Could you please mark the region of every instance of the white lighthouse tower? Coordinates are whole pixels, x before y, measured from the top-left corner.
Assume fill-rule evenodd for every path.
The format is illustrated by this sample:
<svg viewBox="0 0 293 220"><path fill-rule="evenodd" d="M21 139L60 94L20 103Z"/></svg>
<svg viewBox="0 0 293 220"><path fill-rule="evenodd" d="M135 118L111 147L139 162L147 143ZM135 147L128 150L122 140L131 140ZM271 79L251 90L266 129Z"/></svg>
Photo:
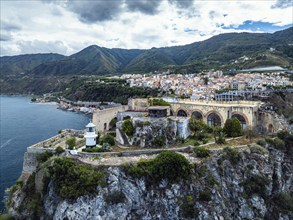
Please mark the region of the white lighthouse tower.
<svg viewBox="0 0 293 220"><path fill-rule="evenodd" d="M96 129L96 125L91 122L87 125L86 126L86 132L84 137L86 138L86 147L95 147L96 145L96 136L97 138Z"/></svg>

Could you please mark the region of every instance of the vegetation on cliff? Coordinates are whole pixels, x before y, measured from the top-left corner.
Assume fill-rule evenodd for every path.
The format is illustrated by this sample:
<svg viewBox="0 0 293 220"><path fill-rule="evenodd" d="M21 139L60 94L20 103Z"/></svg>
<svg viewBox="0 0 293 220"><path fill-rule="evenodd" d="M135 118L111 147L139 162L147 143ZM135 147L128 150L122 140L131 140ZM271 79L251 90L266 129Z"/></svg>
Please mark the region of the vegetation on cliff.
<svg viewBox="0 0 293 220"><path fill-rule="evenodd" d="M183 156L179 154L174 152L167 151L159 154L155 159L151 160L147 160L141 161L135 164L129 165L125 165L126 170L131 176L138 177L147 176L157 182L159 182L165 178L171 182L178 182L179 180L188 178L191 175L192 167L188 160Z"/></svg>

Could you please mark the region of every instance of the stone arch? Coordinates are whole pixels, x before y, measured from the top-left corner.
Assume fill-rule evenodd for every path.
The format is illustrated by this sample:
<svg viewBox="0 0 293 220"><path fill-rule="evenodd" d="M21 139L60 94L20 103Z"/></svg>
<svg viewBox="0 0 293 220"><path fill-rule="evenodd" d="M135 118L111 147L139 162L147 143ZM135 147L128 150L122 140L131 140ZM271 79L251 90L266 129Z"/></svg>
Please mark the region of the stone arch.
<svg viewBox="0 0 293 220"><path fill-rule="evenodd" d="M237 118L240 122L243 129L244 129L249 125L248 118L245 116L246 115L240 112L232 112L231 117L232 118Z"/></svg>
<svg viewBox="0 0 293 220"><path fill-rule="evenodd" d="M268 131L269 133L273 133L274 131L274 126L271 124L269 124L268 127Z"/></svg>
<svg viewBox="0 0 293 220"><path fill-rule="evenodd" d="M214 127L215 126L222 126L223 122L223 119L220 113L216 111L209 111L206 115L207 124L210 126Z"/></svg>
<svg viewBox="0 0 293 220"><path fill-rule="evenodd" d="M199 120L203 120L203 115L202 111L198 110L192 110L191 116L193 116L197 119Z"/></svg>
<svg viewBox="0 0 293 220"><path fill-rule="evenodd" d="M176 115L180 117L187 117L188 115L186 110L182 109L178 109L178 110Z"/></svg>

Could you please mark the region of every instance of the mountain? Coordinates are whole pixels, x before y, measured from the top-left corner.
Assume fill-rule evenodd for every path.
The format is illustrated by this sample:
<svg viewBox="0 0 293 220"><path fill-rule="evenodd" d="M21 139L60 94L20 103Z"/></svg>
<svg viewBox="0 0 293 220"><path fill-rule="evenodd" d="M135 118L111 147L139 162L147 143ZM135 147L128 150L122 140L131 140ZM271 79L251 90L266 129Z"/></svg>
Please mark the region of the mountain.
<svg viewBox="0 0 293 220"><path fill-rule="evenodd" d="M25 73L30 71L36 67L43 63L54 61L58 61L63 60L65 56L59 54L53 53L49 53L47 54L30 54L14 56L6 56L0 57L0 63L1 75L4 74L11 74L9 75Z"/></svg>
<svg viewBox="0 0 293 220"><path fill-rule="evenodd" d="M101 75L128 72L147 72L164 69L179 70L186 69L189 71L197 71L210 68L249 68L261 65L278 65L289 68L293 68L293 27L273 33L231 33L221 34L200 42L196 42L188 45L180 46L158 48L154 48L146 50L130 49L130 50L114 48L110 49L94 45L88 47L77 53L70 56L63 57L59 55L58 59L39 59L39 63L35 62L31 63L32 55L26 55L11 57L1 57L1 70L3 64L3 72L7 74L12 73L26 72L35 75ZM242 62L238 62L243 56L249 57ZM23 57L22 62L17 63L18 57ZM46 55L33 55L37 57ZM15 60L15 62L9 62L9 60Z"/></svg>

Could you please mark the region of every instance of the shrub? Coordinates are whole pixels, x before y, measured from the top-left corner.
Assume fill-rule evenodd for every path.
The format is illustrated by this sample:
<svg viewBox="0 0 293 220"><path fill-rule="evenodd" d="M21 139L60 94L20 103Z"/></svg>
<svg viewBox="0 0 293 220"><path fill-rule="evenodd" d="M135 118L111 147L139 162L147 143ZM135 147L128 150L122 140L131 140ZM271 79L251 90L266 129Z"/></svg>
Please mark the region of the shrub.
<svg viewBox="0 0 293 220"><path fill-rule="evenodd" d="M182 155L174 152L165 151L167 152L161 152L155 159L151 160L144 160L137 163L128 167L127 168L127 172L131 175L137 178L144 176L149 176L155 180L160 181L163 179L167 179L171 182L176 182L182 179L186 179L190 176L192 167L188 160Z"/></svg>
<svg viewBox="0 0 293 220"><path fill-rule="evenodd" d="M157 136L154 138L153 145L157 147L161 147L165 146L166 140L165 136Z"/></svg>
<svg viewBox="0 0 293 220"><path fill-rule="evenodd" d="M123 121L122 126L122 130L125 134L126 133L127 136L131 137L133 134L135 130L131 120L130 119L126 119L128 120Z"/></svg>
<svg viewBox="0 0 293 220"><path fill-rule="evenodd" d="M205 148L201 147L194 147L193 149L197 157L204 158L209 156L209 150Z"/></svg>
<svg viewBox="0 0 293 220"><path fill-rule="evenodd" d="M123 121L128 120L132 119L131 118L130 116L125 116L124 118L123 116Z"/></svg>
<svg viewBox="0 0 293 220"><path fill-rule="evenodd" d="M148 121L144 121L143 124L145 126L149 126L151 123Z"/></svg>
<svg viewBox="0 0 293 220"><path fill-rule="evenodd" d="M125 202L126 198L123 192L117 191L115 191L111 193L106 196L105 199L106 203L113 205L111 204L117 204Z"/></svg>
<svg viewBox="0 0 293 220"><path fill-rule="evenodd" d="M208 139L203 139L202 142L203 144L207 144L208 143Z"/></svg>
<svg viewBox="0 0 293 220"><path fill-rule="evenodd" d="M59 129L58 134L61 134L62 132L62 130L60 130Z"/></svg>
<svg viewBox="0 0 293 220"><path fill-rule="evenodd" d="M228 147L225 147L224 150L224 157L230 161L232 165L233 163L234 165L238 163L238 157L239 153L237 149Z"/></svg>
<svg viewBox="0 0 293 220"><path fill-rule="evenodd" d="M191 166L188 160L182 155L174 152L167 151L161 153L154 159L153 164L152 174L156 179L161 180L166 178L167 179L172 182L178 181L189 176L191 172Z"/></svg>
<svg viewBox="0 0 293 220"><path fill-rule="evenodd" d="M204 201L207 202L211 200L211 191L207 189L204 190L199 193L199 199L200 201Z"/></svg>
<svg viewBox="0 0 293 220"><path fill-rule="evenodd" d="M199 146L200 144L200 142L199 141L195 141L194 144L194 146Z"/></svg>
<svg viewBox="0 0 293 220"><path fill-rule="evenodd" d="M111 128L112 127L116 127L117 119L116 117L112 119L109 124Z"/></svg>
<svg viewBox="0 0 293 220"><path fill-rule="evenodd" d="M73 150L76 145L76 138L74 137L70 137L70 138L66 140L66 145L68 145L68 148L71 150Z"/></svg>
<svg viewBox="0 0 293 220"><path fill-rule="evenodd" d="M290 135L288 131L283 130L278 132L277 133L277 137L282 140L283 140Z"/></svg>
<svg viewBox="0 0 293 220"><path fill-rule="evenodd" d="M179 139L178 137L178 141L183 144L184 142L185 144L186 140L184 137L180 137Z"/></svg>
<svg viewBox="0 0 293 220"><path fill-rule="evenodd" d="M263 155L267 153L268 151L264 148L258 145L254 144L251 146L250 145L250 149L252 153L255 153Z"/></svg>
<svg viewBox="0 0 293 220"><path fill-rule="evenodd" d="M280 150L284 150L286 149L285 144L286 143L282 140L278 138L273 139L271 138L266 138L265 140L270 146L275 148L276 149Z"/></svg>
<svg viewBox="0 0 293 220"><path fill-rule="evenodd" d="M268 178L264 176L258 175L254 175L247 179L240 184L244 189L245 194L248 196L252 196L253 194L257 194L263 197L267 196L266 195L266 187L270 182Z"/></svg>
<svg viewBox="0 0 293 220"><path fill-rule="evenodd" d="M53 156L53 153L48 151L46 151L43 153L37 154L36 158L39 163L42 163L46 162L49 158Z"/></svg>
<svg viewBox="0 0 293 220"><path fill-rule="evenodd" d="M180 215L184 218L188 218L186 219L193 218L191 219L198 217L199 211L199 210L194 207L195 205L195 203L192 197L193 196L186 196L186 198L184 202L180 207Z"/></svg>
<svg viewBox="0 0 293 220"><path fill-rule="evenodd" d="M58 154L58 155L64 152L65 151L62 147L58 146L55 150L56 154Z"/></svg>
<svg viewBox="0 0 293 220"><path fill-rule="evenodd" d="M293 211L293 198L290 194L289 192L281 192L281 193L275 196L274 199L275 204L282 210L282 212L286 213L291 212Z"/></svg>
<svg viewBox="0 0 293 220"><path fill-rule="evenodd" d="M56 186L56 190L59 196L60 196L64 199L75 199L80 196L92 194L97 193L97 186L100 185L100 186L104 184L104 177L105 177L104 173L96 171L95 169L90 167L83 164L80 164L76 161L70 158L64 157L54 159L54 164L49 166L49 174L54 182Z"/></svg>
<svg viewBox="0 0 293 220"><path fill-rule="evenodd" d="M150 106L170 106L170 104L162 99L150 99L149 102Z"/></svg>
<svg viewBox="0 0 293 220"><path fill-rule="evenodd" d="M266 145L266 141L264 140L258 140L256 143L261 146L264 147Z"/></svg>
<svg viewBox="0 0 293 220"><path fill-rule="evenodd" d="M115 141L113 136L109 134L107 134L103 136L100 143L102 144L107 143L111 145L111 146L115 145Z"/></svg>
<svg viewBox="0 0 293 220"><path fill-rule="evenodd" d="M8 214L0 214L0 220L14 220L14 217L12 215Z"/></svg>

